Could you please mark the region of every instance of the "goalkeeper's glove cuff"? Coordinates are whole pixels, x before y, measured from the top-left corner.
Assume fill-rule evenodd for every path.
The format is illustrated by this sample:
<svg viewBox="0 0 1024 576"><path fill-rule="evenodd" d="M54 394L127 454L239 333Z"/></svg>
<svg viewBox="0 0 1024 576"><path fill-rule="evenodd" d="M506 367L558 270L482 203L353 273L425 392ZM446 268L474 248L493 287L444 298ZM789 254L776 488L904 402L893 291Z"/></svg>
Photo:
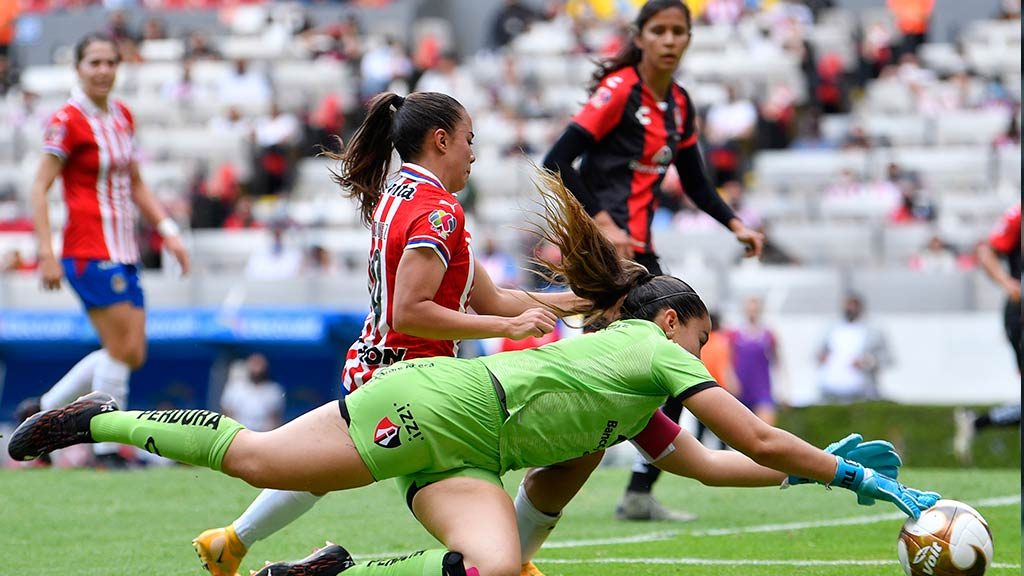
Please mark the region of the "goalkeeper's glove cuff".
<svg viewBox="0 0 1024 576"><path fill-rule="evenodd" d="M834 478L827 486L836 486L855 491L859 488L865 479L870 474L869 470L864 468L861 464L847 460L836 455L837 467Z"/></svg>

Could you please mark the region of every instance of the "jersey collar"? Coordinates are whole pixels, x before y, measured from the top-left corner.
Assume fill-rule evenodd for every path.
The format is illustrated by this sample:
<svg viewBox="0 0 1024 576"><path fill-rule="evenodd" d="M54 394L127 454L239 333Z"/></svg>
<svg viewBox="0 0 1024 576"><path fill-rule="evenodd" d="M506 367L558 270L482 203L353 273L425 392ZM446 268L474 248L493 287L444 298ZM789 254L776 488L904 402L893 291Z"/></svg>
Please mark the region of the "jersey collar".
<svg viewBox="0 0 1024 576"><path fill-rule="evenodd" d="M75 85L71 89L71 98L78 106L80 108L92 116L100 116L109 113L110 107L110 102L108 98L107 110L100 109L84 92L80 86Z"/></svg>
<svg viewBox="0 0 1024 576"><path fill-rule="evenodd" d="M429 183L443 190L447 191L445 187L433 173L419 165L407 162L402 164L400 172L403 176L413 180Z"/></svg>

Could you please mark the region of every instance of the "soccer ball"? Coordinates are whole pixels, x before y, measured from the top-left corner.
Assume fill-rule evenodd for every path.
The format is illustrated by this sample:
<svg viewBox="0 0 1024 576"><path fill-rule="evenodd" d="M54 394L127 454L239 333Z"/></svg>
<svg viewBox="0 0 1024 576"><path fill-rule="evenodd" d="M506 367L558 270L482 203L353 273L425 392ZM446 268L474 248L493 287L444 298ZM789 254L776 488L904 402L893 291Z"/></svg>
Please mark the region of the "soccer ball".
<svg viewBox="0 0 1024 576"><path fill-rule="evenodd" d="M918 520L908 519L902 527L897 544L899 560L907 576L982 576L992 563L993 546L991 533L984 518L970 506L958 501L944 499L938 501L933 507L923 512Z"/></svg>

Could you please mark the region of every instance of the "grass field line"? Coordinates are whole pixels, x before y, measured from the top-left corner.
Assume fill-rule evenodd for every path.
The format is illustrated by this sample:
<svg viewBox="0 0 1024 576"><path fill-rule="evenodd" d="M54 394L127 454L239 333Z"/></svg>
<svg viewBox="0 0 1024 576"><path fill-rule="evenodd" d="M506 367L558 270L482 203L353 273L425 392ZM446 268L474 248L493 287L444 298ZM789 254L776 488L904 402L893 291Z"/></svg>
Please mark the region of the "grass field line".
<svg viewBox="0 0 1024 576"><path fill-rule="evenodd" d="M669 540L682 535L689 536L720 536L753 533L773 532L816 528L868 524L905 518L903 512L842 518L829 520L759 525L725 529L693 530L668 530L627 536L570 540L555 540L544 544L543 549L559 549L580 548L594 546L643 543ZM995 497L974 501L971 506L980 507L997 507L1014 505L1021 503L1021 494ZM357 559L386 557L402 555L409 551L387 551L357 555ZM589 560L571 561L545 559L544 562L583 563ZM746 563L743 561L723 561L721 563ZM643 559L621 559L625 561L639 561Z"/></svg>
<svg viewBox="0 0 1024 576"><path fill-rule="evenodd" d="M890 566L900 564L895 560L764 560L740 559L686 558L588 558L586 559L542 559L537 561L547 564L643 564L670 565L723 566L767 565L774 566L807 567L822 566ZM991 568L1000 569L1020 569L1020 564L994 563Z"/></svg>
<svg viewBox="0 0 1024 576"><path fill-rule="evenodd" d="M548 542L543 546L547 549L587 547L587 546L625 544L668 540L681 535L690 536L724 536L748 533L774 532L827 527L867 524L905 518L904 514L899 512L880 514L814 521L770 524L730 528L699 530L671 530L621 537L556 541ZM979 507L994 507L1015 505L1021 503L1021 496L1018 494L979 500L973 503Z"/></svg>

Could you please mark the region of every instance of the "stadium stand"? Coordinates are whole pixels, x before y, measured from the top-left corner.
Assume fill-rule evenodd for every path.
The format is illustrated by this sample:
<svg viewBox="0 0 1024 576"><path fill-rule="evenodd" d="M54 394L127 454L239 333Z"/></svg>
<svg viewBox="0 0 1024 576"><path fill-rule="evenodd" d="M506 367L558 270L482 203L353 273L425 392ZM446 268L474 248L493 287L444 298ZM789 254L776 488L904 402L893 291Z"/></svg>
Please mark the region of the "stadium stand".
<svg viewBox="0 0 1024 576"><path fill-rule="evenodd" d="M147 295L155 306L285 305L364 306L365 231L328 171L333 162L317 155L315 146L350 136L369 90L411 91L426 74L452 89L474 114L477 159L465 198L477 238L493 237L524 260L531 250L516 228L531 205L530 161L537 162L585 98L593 59L616 49L622 24L552 11L504 48L457 53L464 30L437 17L415 19L416 4L385 3L383 8L361 8L353 26L340 17L311 19L313 7L256 6L223 23L205 23L211 51L198 51L187 27L170 27L171 36L138 41L135 59L120 65L118 90L137 117L143 176L185 229L197 271L184 281L154 270L145 276ZM693 276L694 286L728 309L745 293L766 293L774 315L831 314L847 289L862 292L876 312L990 314L1000 303L973 267L971 252L1001 210L1020 197L1020 19L978 14L951 38L931 38L914 54L896 54L899 37L885 9L856 12L841 7L796 14L770 9L751 12L731 23L699 21L679 76L704 115L710 106L728 102L730 89L753 102L760 113L755 135L740 142L741 176L747 186L742 206L759 216L772 241L796 263L777 265L738 262L741 250L721 229L692 228L691 208L658 214L656 239L668 269ZM15 87L0 96L0 160L0 258L16 252L27 262L35 261L27 199L46 117L61 104L76 80L66 47L53 50L50 62L21 67ZM302 250L323 246L337 265L333 272L302 271L299 277L273 285L243 278L252 248L266 241L271 220L290 221L290 240ZM255 195L261 168L252 130L268 116L272 102L299 120L303 136L286 153L291 172L282 194ZM246 229L188 229L194 199L225 167L238 182L221 198L230 212L244 197L256 218ZM75 305L68 292L42 293L31 271L0 272L0 309L72 309ZM928 275L908 268L908 262L936 234L957 253L957 270ZM271 97L228 101L222 88L241 60L249 61L248 71L265 79ZM826 114L822 70L829 57L842 64L836 85L841 97ZM370 79L359 63L372 57L390 72ZM450 72L436 68L441 55L454 51L458 65ZM876 36L889 55L881 61L866 57ZM58 185L52 191L54 226L62 224ZM781 142L768 139L768 125L780 126ZM63 18L60 11L44 12L39 17Z"/></svg>

